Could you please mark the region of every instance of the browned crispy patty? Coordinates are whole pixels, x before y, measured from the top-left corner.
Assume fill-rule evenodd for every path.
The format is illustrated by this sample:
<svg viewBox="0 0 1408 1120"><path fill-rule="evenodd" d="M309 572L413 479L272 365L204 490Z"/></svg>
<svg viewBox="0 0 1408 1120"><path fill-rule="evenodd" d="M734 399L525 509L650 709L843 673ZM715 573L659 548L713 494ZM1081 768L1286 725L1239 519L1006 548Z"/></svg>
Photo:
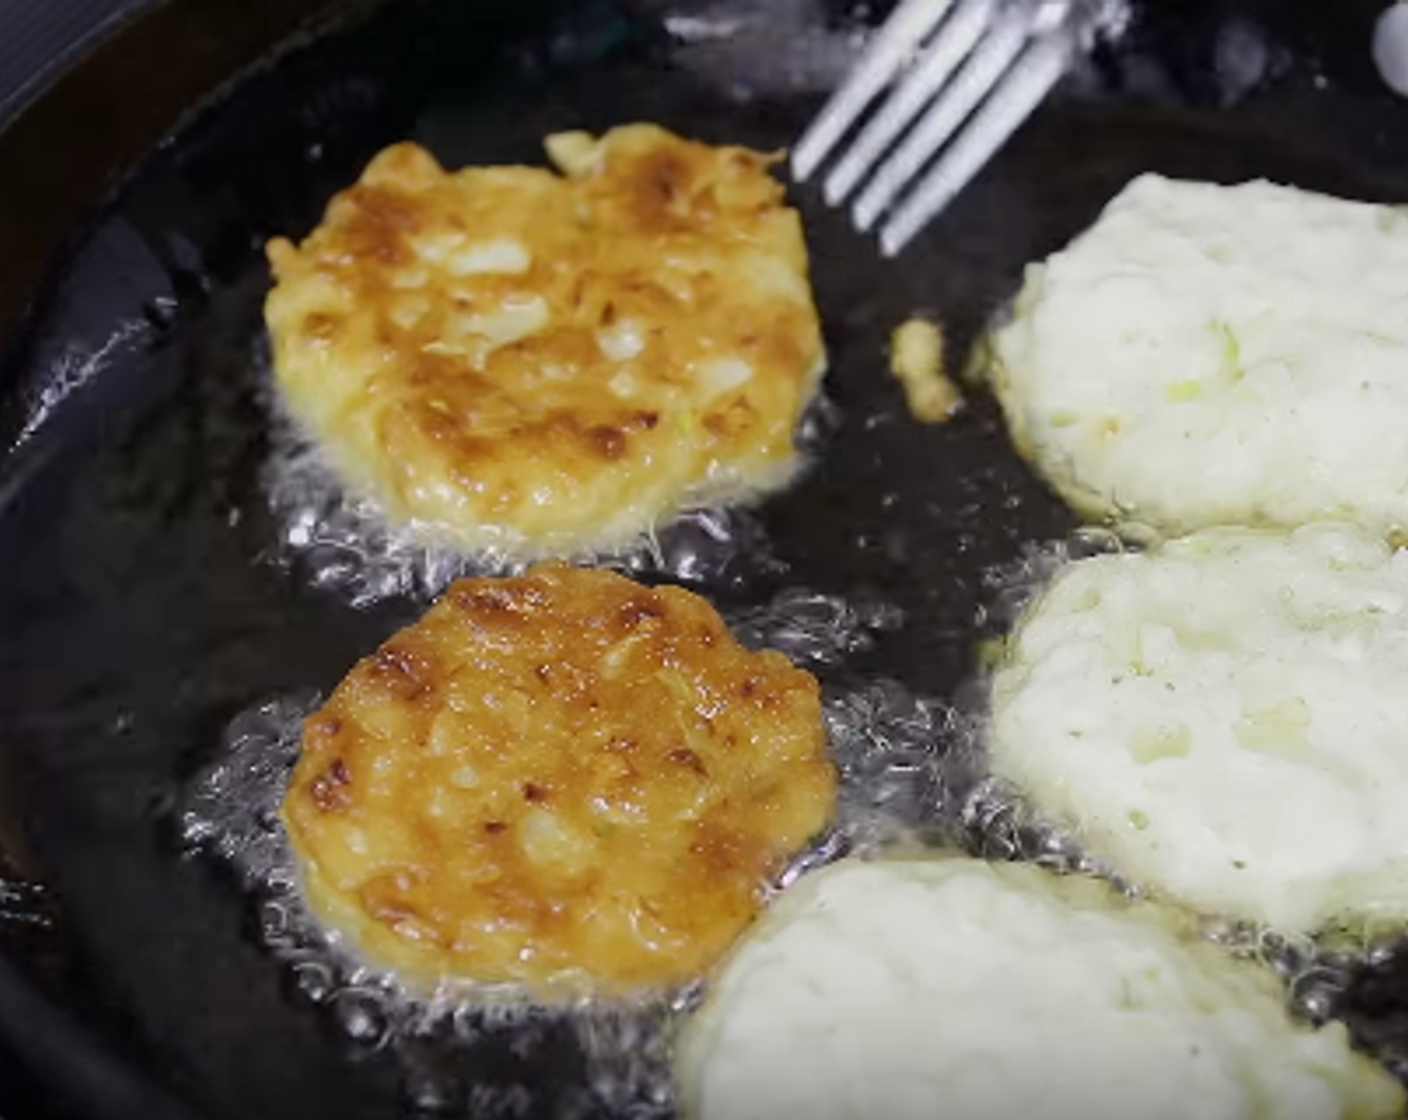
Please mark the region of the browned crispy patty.
<svg viewBox="0 0 1408 1120"><path fill-rule="evenodd" d="M674 984L699 975L758 913L763 885L831 818L835 797L816 680L775 651L749 652L736 642L708 602L676 587L649 589L612 573L550 563L517 578L461 580L422 618L354 667L323 707L310 718L282 812L314 910L372 958L419 982L446 976L527 984L540 992L623 989Z"/></svg>
<svg viewBox="0 0 1408 1120"><path fill-rule="evenodd" d="M289 411L317 440L352 491L375 498L390 517L469 549L494 548L517 557L562 556L618 547L687 504L732 501L780 484L794 466L793 431L818 382L824 358L799 216L785 206L767 154L688 141L652 125L629 125L595 139L582 132L550 136L547 150L562 173L531 167L480 167L448 173L415 144L397 144L375 157L357 184L334 198L323 221L300 246L278 238L267 247L276 282L266 304L278 386Z"/></svg>

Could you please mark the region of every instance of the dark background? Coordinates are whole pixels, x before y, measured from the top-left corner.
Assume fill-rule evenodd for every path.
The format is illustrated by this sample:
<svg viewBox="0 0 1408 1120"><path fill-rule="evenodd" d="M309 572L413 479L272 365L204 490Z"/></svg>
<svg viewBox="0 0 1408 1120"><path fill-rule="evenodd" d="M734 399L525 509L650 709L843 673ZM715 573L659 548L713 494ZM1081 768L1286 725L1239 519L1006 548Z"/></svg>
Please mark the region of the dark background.
<svg viewBox="0 0 1408 1120"><path fill-rule="evenodd" d="M105 38L119 31L152 0L6 0L0 4L0 128L18 118L65 70ZM0 1120L76 1120L75 1114L51 1095L42 1102L35 1081L15 1057L0 1048ZM23 205L24 188L13 178L0 180L0 201L6 210ZM22 294L24 279L18 278L7 290L11 305L0 304L0 322L8 318Z"/></svg>
<svg viewBox="0 0 1408 1120"><path fill-rule="evenodd" d="M171 126L170 106L194 101L209 89L212 75L237 71L304 18L333 4L327 0L31 0L0 0L0 258L13 263L0 273L0 336L22 310L63 233L102 194L112 170L137 158ZM33 1077L13 1055L0 1048L0 1120L80 1120L78 1113L51 1090L42 1095ZM159 46L174 38L189 49L175 54ZM38 149L48 158L37 166L31 156Z"/></svg>
<svg viewBox="0 0 1408 1120"><path fill-rule="evenodd" d="M0 1116L8 1120L38 1120L42 1117L46 1120L57 1120L64 1115L51 1109L42 1112L37 1097L37 1091L31 1079L12 1058L0 1051Z"/></svg>
<svg viewBox="0 0 1408 1120"><path fill-rule="evenodd" d="M6 0L0 7L0 126L17 116L50 82L98 39L119 29L149 0ZM0 1049L0 1120L68 1120L73 1115L52 1099L42 1106L33 1080L13 1057ZM0 197L7 208L18 203L15 183L0 185Z"/></svg>

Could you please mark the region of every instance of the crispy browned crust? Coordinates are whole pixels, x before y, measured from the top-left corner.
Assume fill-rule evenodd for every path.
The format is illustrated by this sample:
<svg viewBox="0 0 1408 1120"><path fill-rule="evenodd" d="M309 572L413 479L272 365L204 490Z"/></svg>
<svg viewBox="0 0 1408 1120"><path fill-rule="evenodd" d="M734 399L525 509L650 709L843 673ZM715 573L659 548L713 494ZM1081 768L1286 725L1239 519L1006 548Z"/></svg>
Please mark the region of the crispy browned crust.
<svg viewBox="0 0 1408 1120"><path fill-rule="evenodd" d="M624 989L675 984L699 975L747 925L761 905L761 888L829 819L835 799L835 772L827 760L817 682L777 652L749 652L735 642L710 604L676 587L649 589L609 572L548 563L519 578L461 580L416 624L400 632L352 670L321 710L310 717L282 812L314 907L374 959L424 981L447 975L489 982L523 982L541 992Z"/></svg>
<svg viewBox="0 0 1408 1120"><path fill-rule="evenodd" d="M631 125L594 140L583 133L554 137L548 145L567 174L526 167L473 168L447 174L423 148L401 143L377 155L356 185L333 199L322 224L300 246L275 238L267 250L277 282L266 303L278 384L291 411L323 445L354 489L375 495L393 518L419 520L471 547L497 546L521 555L558 555L620 544L697 496L734 498L778 482L793 460L792 432L819 376L823 355L799 217L786 206L765 154L691 142L651 125Z"/></svg>

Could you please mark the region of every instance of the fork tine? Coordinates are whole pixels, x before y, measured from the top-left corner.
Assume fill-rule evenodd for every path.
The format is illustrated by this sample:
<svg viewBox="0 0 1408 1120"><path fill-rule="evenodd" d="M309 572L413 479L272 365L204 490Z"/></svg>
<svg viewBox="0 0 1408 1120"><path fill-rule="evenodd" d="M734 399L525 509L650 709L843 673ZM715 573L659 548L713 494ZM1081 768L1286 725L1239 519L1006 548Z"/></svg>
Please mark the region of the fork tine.
<svg viewBox="0 0 1408 1120"><path fill-rule="evenodd" d="M1026 42L1030 30L1024 20L998 23L954 78L953 82L897 150L882 164L853 207L852 217L855 227L862 232L868 231L906 185L910 183L941 145L949 139L1006 73Z"/></svg>
<svg viewBox="0 0 1408 1120"><path fill-rule="evenodd" d="M943 18L953 0L902 0L876 35L843 85L831 98L795 146L792 157L793 178L800 183L807 179L861 112L902 67L907 57Z"/></svg>
<svg viewBox="0 0 1408 1120"><path fill-rule="evenodd" d="M1029 117L1067 70L1075 43L1071 36L1059 33L1037 40L1009 73L1000 92L973 117L970 124L880 231L881 254L893 258L972 178L1006 140Z"/></svg>
<svg viewBox="0 0 1408 1120"><path fill-rule="evenodd" d="M845 156L826 180L823 193L828 205L837 205L846 198L900 132L949 80L961 62L974 48L992 16L996 0L960 0L959 5L893 93L886 98L880 111L850 146Z"/></svg>

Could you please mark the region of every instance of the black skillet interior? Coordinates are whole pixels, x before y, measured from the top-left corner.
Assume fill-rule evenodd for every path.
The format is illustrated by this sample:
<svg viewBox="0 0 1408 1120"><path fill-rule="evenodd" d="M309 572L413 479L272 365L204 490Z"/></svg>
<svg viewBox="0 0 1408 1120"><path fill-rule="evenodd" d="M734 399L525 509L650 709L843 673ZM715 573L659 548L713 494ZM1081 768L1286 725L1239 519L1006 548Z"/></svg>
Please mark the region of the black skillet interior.
<svg viewBox="0 0 1408 1120"><path fill-rule="evenodd" d="M790 0L695 3L416 0L369 9L234 83L142 163L73 240L4 355L0 432L9 451L0 465L1 841L15 875L0 879L0 946L16 971L0 971L0 991L39 997L38 1011L0 1001L0 1020L82 1081L98 1075L51 1009L72 1012L137 1079L189 1103L194 1114L224 1117L389 1117L405 1109L400 1068L384 1054L353 1054L317 1011L290 1000L282 972L250 935L250 900L210 862L180 857L164 824L182 781L211 758L231 714L265 697L333 683L352 661L420 609L407 599L357 611L268 561L275 530L259 480L269 441L255 373L267 236L307 231L328 199L381 145L410 136L451 164L538 160L538 139L551 130L651 119L708 140L778 147L796 135L850 51L855 23L883 13ZM1377 86L1366 57L1373 3L1171 3L1146 10L1126 44L1103 52L1043 110L935 227L897 262L884 263L807 189L793 192L808 221L814 279L832 358L827 390L841 417L814 471L761 512L781 572L738 571L701 589L735 605L763 602L784 584L898 604L907 621L846 667L846 673L891 675L917 691L947 698L972 674L985 571L1069 530L1071 520L1015 459L986 400L948 427L914 424L884 368L887 332L914 310L939 315L958 351L1016 285L1022 265L1070 238L1131 175L1148 169L1221 181L1263 176L1366 199L1408 200L1408 109ZM466 1056L467 1081L531 1083L534 1113L559 1112L580 1070L566 1035L523 1059L499 1045ZM1406 1010L1392 964L1360 976L1342 1008L1365 1040L1408 1053ZM156 1114L110 1087L101 1092L110 1115ZM663 27L720 34L673 41ZM444 1105L471 1115L469 1095Z"/></svg>

